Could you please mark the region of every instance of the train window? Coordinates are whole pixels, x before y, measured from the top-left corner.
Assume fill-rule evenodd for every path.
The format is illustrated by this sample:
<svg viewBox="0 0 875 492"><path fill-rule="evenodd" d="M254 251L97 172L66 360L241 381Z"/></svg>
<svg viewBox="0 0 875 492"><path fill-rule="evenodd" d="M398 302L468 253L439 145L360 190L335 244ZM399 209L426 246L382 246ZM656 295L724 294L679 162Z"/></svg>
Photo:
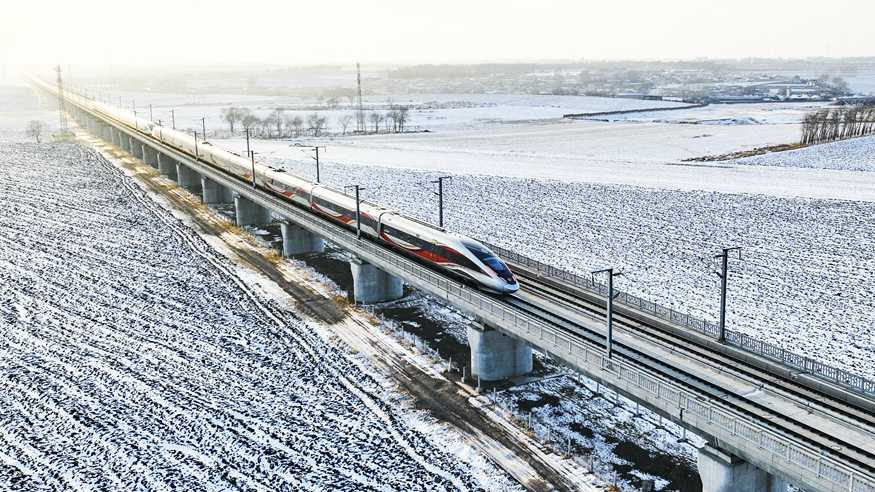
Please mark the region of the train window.
<svg viewBox="0 0 875 492"><path fill-rule="evenodd" d="M477 243L471 242L466 242L464 243L472 252L472 253L488 267L494 271L499 277L510 283L515 282L511 271L503 261L497 257L488 249Z"/></svg>

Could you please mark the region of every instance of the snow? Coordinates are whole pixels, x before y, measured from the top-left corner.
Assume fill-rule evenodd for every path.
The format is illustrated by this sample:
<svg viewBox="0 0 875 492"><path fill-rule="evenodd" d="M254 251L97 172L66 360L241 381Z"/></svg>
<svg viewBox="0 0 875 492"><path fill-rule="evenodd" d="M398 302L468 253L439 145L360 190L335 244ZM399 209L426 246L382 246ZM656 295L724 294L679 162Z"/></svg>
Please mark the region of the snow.
<svg viewBox="0 0 875 492"><path fill-rule="evenodd" d="M868 136L811 146L786 152L773 153L733 160L734 164L743 165L822 169L875 172L875 136Z"/></svg>
<svg viewBox="0 0 875 492"><path fill-rule="evenodd" d="M298 143L325 146L319 153L323 163L339 163L464 174L475 174L607 184L618 184L689 191L713 191L727 193L755 193L781 197L829 198L875 201L875 174L823 169L819 170L738 165L722 163L685 163L683 159L796 141L799 129L793 125L741 125L711 126L650 123L612 123L581 121L503 124L477 130L369 137L354 137L300 141L256 140L251 145L261 160L284 159L305 161L312 167L312 149L293 146ZM234 151L245 152L245 141L240 138L213 142Z"/></svg>
<svg viewBox="0 0 875 492"><path fill-rule="evenodd" d="M363 97L364 110L386 111L393 104L411 106L408 128L414 130L470 129L501 123L520 121L557 119L568 113L597 112L683 106L686 104L673 102L582 96L467 94L406 94ZM122 93L124 108L134 101L140 114L146 114L152 104L153 118L168 124L171 120L170 109L174 109L177 127L199 130L205 116L208 134L220 129L227 130L228 126L221 118L221 110L232 105L249 108L262 118L279 107L286 109L285 114L300 117L305 120L308 115L317 112L328 118L329 129L339 132L338 119L343 116L353 114L356 109L343 97L336 109L312 109L324 105L326 100L314 98L205 94L186 95L155 93ZM117 105L118 95L112 101Z"/></svg>
<svg viewBox="0 0 875 492"><path fill-rule="evenodd" d="M256 489L465 489L483 486L467 464L432 442L415 412L392 403L398 397L355 362L355 358L325 342L307 323L260 292L250 289L226 260L95 154L73 144L21 144L19 131L3 131L0 185L6 204L0 211L0 344L0 386L0 489L221 489L237 487Z"/></svg>
<svg viewBox="0 0 875 492"><path fill-rule="evenodd" d="M616 288L714 322L718 311L719 291L714 255L724 246L743 246L742 259L731 261L728 327L867 377L875 377L875 292L871 280L875 275L875 264L870 253L875 243L875 202L774 197L765 195L647 189L640 187L473 175L455 175L445 185L445 222L451 230L477 237L581 275L610 265L625 272ZM366 187L365 197L425 220L436 221L437 205L432 182L443 173L330 163L322 165L322 181L338 187L356 183ZM311 172L312 163L277 158L272 161L304 176Z"/></svg>
<svg viewBox="0 0 875 492"><path fill-rule="evenodd" d="M718 124L779 125L799 125L806 113L823 107L827 103L808 103L765 103L743 104L712 104L704 107L654 112L641 112L607 116L597 118L613 121L638 122L657 122L677 124L712 125Z"/></svg>
<svg viewBox="0 0 875 492"><path fill-rule="evenodd" d="M573 375L549 364L559 374L487 395L557 453L565 453L569 449L595 471L602 480L603 485L612 484L625 491L640 490L640 479L653 479L658 491L670 484L666 477L670 477L687 489L696 489L691 482L696 476L697 449L705 444L702 439L691 434L685 434L680 427L646 411L637 412L634 404L603 386L599 386L593 381ZM637 466L650 468L651 472L641 471Z"/></svg>

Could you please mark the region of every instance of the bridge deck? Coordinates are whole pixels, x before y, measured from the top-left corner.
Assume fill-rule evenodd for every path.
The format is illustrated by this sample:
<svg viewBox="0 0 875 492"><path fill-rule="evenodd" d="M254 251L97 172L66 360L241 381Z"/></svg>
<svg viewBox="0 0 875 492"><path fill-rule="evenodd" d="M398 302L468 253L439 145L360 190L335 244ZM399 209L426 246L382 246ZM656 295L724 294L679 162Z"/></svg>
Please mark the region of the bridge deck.
<svg viewBox="0 0 875 492"><path fill-rule="evenodd" d="M825 412L814 412L807 402L790 399L784 395L763 387L761 381L739 377L726 368L690 357L685 351L665 344L654 343L627 331L615 330L614 343L616 348L631 347L628 357L634 357L638 353L643 353L675 373L675 377L711 396L739 406L757 416L772 420L783 419L787 429L811 439L824 439L834 441L833 450L840 449L834 446L842 446L849 456L853 456L868 467L875 468L875 457L872 446L875 441L875 432L860 422L851 422ZM524 290L516 296L556 317L556 322L572 330L583 329L599 335L602 340L606 337L606 329L603 321L597 321L591 314L553 303Z"/></svg>

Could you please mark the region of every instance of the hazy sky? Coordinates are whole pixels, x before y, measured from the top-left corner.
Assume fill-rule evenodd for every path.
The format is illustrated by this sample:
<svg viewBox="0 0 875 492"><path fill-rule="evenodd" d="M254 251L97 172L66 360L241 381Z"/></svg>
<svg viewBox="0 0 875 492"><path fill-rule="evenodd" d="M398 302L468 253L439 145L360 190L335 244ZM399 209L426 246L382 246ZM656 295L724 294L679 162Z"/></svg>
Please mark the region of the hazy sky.
<svg viewBox="0 0 875 492"><path fill-rule="evenodd" d="M69 0L63 1L9 0L0 11L0 64L160 64L238 62L297 64L326 63L428 63L556 59L657 59L746 57L863 56L875 55L875 0L831 0L826 3L807 0L646 0L606 1L563 0L316 0L312 1L216 0L211 1L183 0Z"/></svg>

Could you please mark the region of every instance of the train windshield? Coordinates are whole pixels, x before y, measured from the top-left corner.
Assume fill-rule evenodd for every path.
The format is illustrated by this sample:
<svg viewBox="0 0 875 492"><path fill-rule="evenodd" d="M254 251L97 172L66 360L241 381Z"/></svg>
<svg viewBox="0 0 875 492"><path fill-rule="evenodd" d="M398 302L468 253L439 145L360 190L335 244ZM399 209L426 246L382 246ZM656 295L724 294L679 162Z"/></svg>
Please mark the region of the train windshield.
<svg viewBox="0 0 875 492"><path fill-rule="evenodd" d="M505 263L492 252L488 249L479 244L471 242L466 242L465 245L471 250L474 255L497 274L501 278L509 283L516 283L512 273Z"/></svg>

